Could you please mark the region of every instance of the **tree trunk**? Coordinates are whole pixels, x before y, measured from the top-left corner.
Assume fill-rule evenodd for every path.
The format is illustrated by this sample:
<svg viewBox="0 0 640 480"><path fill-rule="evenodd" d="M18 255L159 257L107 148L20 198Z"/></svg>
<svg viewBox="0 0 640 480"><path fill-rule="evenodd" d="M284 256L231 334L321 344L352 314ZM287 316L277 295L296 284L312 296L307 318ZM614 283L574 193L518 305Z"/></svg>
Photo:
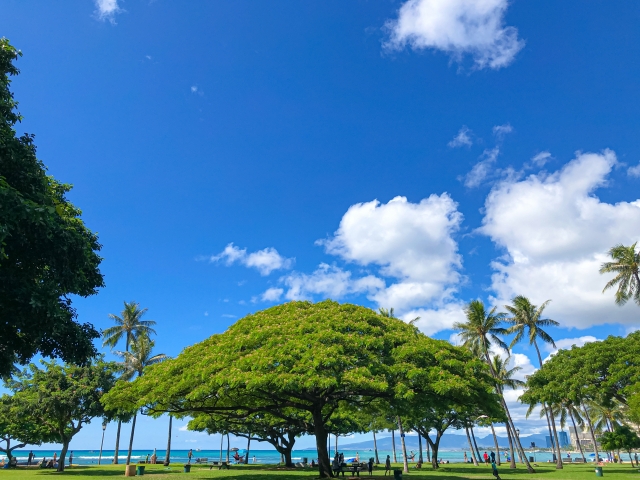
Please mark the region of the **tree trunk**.
<svg viewBox="0 0 640 480"><path fill-rule="evenodd" d="M422 444L422 439L420 434L418 433L419 452L419 462L420 464L424 463L423 457Z"/></svg>
<svg viewBox="0 0 640 480"><path fill-rule="evenodd" d="M219 465L221 465L223 460L223 447L224 435L222 432L221 435L220 451L219 460Z"/></svg>
<svg viewBox="0 0 640 480"><path fill-rule="evenodd" d="M376 434L375 430L374 429L373 434L374 449L375 457L375 463L377 464L381 463L379 461L379 457L377 445Z"/></svg>
<svg viewBox="0 0 640 480"><path fill-rule="evenodd" d="M228 466L230 463L230 440L228 431L226 435L227 437L227 447L226 460Z"/></svg>
<svg viewBox="0 0 640 480"><path fill-rule="evenodd" d="M249 432L248 439L247 448L245 458L245 464L249 464L250 443L251 441L251 435Z"/></svg>
<svg viewBox="0 0 640 480"><path fill-rule="evenodd" d="M165 467L170 465L171 442L172 428L172 415L169 415L169 423L168 438L166 451L166 455L164 465Z"/></svg>
<svg viewBox="0 0 640 480"><path fill-rule="evenodd" d="M551 405L549 403L549 412L551 419L551 423L553 431L555 447L557 454L556 469L563 469L560 446L555 422L555 416Z"/></svg>
<svg viewBox="0 0 640 480"><path fill-rule="evenodd" d="M469 432L469 428L465 427L467 439L470 447L470 451L472 458L474 466L478 466L478 462L476 459L475 452L474 454L474 449Z"/></svg>
<svg viewBox="0 0 640 480"><path fill-rule="evenodd" d="M591 421L587 410L583 403L582 402L582 406L592 439L594 448L595 458L596 463L599 463L600 459L595 435Z"/></svg>
<svg viewBox="0 0 640 480"><path fill-rule="evenodd" d="M114 455L113 464L118 464L119 448L120 435L121 431L121 425L122 423L119 419L118 422L115 449Z"/></svg>
<svg viewBox="0 0 640 480"><path fill-rule="evenodd" d="M402 423L400 418L401 417L397 416L397 424L398 424L401 441L401 446L403 458L403 472L408 474L409 472L407 455L405 438L404 431L402 427Z"/></svg>
<svg viewBox="0 0 640 480"><path fill-rule="evenodd" d="M426 437L428 447L431 446L433 453L430 461L434 469L439 469L438 459L438 455L439 445L441 438L442 434L436 430L436 441L433 443L428 435Z"/></svg>
<svg viewBox="0 0 640 480"><path fill-rule="evenodd" d="M336 433L335 438L335 449L334 454L338 454L338 437L339 437Z"/></svg>
<svg viewBox="0 0 640 480"><path fill-rule="evenodd" d="M572 421L573 426L576 437L576 442L580 451L583 461L586 465L587 461L584 454L579 435L577 429L574 417L572 411L572 407L570 404L567 409L568 409L570 417Z"/></svg>
<svg viewBox="0 0 640 480"><path fill-rule="evenodd" d="M430 462L431 462L431 453L430 451L431 449L429 441L427 441L427 461ZM427 434L428 436L428 431Z"/></svg>
<svg viewBox="0 0 640 480"><path fill-rule="evenodd" d="M126 463L126 465L130 465L130 461L132 452L133 440L134 438L135 428L137 416L137 411L134 415L132 423L132 430L131 430L129 446L127 458Z"/></svg>
<svg viewBox="0 0 640 480"><path fill-rule="evenodd" d="M395 440L394 430L391 431L392 437L392 447L393 457L394 463L397 463L396 449Z"/></svg>
<svg viewBox="0 0 640 480"><path fill-rule="evenodd" d="M471 435L472 440L476 450L477 458L479 463L482 463L483 459L479 451L479 450L475 437L474 433L473 426L469 427L469 428Z"/></svg>
<svg viewBox="0 0 640 480"><path fill-rule="evenodd" d="M68 450L70 439L65 439L63 442L62 450L58 459L58 463L57 472L63 472L65 467L66 458L66 454Z"/></svg>
<svg viewBox="0 0 640 480"><path fill-rule="evenodd" d="M329 452L327 446L328 435L326 431L321 409L317 409L312 412L314 429L314 433L316 440L316 445L318 453L318 468L320 477L325 478L329 478L333 477L329 456Z"/></svg>
<svg viewBox="0 0 640 480"><path fill-rule="evenodd" d="M510 451L510 469L516 469L515 456L515 455L512 436L511 434L511 430L508 423L507 422L506 427L508 440Z"/></svg>
<svg viewBox="0 0 640 480"><path fill-rule="evenodd" d="M492 421L490 424L493 437L494 441L494 445L496 450L496 462L499 467L501 465L500 454L499 444L498 441Z"/></svg>

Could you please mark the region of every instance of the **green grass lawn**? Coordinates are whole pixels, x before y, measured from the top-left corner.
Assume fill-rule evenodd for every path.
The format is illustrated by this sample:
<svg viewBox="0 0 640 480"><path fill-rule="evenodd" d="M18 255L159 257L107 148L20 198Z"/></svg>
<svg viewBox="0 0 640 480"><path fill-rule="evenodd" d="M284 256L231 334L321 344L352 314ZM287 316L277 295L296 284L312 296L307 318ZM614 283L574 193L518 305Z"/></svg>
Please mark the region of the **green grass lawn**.
<svg viewBox="0 0 640 480"><path fill-rule="evenodd" d="M209 470L208 467L193 465L190 473L185 474L181 465L176 465L166 468L161 465L147 465L145 473L152 480L160 480L170 478L177 479L180 475L184 478L203 479L247 480L251 479L266 480L297 480L317 478L317 471L309 469L283 469L261 465L234 466L229 470ZM64 476L79 480L93 478L123 477L124 465L108 466L77 466L66 470L62 475L54 471L34 468L22 468L7 470L0 470L0 478L5 479L21 479L44 480L48 477ZM537 474L528 474L525 468L519 466L517 470L511 470L503 465L499 470L502 479L555 479L578 480L596 478L593 465L568 465L558 472L553 464L545 464L536 468ZM464 479L493 479L490 467L456 464L443 465L437 472L430 469L417 470L412 469L408 477L414 478L463 480ZM638 469L633 469L628 464L604 466L604 478L614 478L619 479L636 478L640 480ZM378 468L374 471L374 477L381 478L385 470ZM362 478L368 478L367 474L361 474ZM402 468L399 464L395 468Z"/></svg>

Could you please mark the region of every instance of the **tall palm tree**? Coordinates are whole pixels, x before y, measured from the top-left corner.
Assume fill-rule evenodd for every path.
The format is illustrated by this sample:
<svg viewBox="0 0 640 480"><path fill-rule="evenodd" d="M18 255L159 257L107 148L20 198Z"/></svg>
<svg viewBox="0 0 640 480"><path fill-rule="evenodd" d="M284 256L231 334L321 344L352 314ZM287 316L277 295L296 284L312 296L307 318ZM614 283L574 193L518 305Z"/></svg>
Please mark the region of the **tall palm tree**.
<svg viewBox="0 0 640 480"><path fill-rule="evenodd" d="M151 340L146 333L135 336L130 346L130 351L123 352L119 351L113 353L123 359L120 363L122 371L121 378L126 381L132 380L137 376L143 375L144 368L151 365L158 363L168 358L165 354L161 354L151 355L155 342ZM126 465L130 464L137 415L137 411L133 417L129 446Z"/></svg>
<svg viewBox="0 0 640 480"><path fill-rule="evenodd" d="M103 333L103 346L108 346L112 349L125 337L125 352L129 352L129 346L135 337L142 334L150 335L156 333L152 327L157 323L152 320L141 320L148 309L140 309L139 303L133 301L129 303L125 301L123 310L119 316L114 314L109 314L109 318L113 320L116 325L106 329ZM122 420L118 419L115 450L113 463L118 465L119 444Z"/></svg>
<svg viewBox="0 0 640 480"><path fill-rule="evenodd" d="M636 252L637 242L630 246L617 245L612 248L608 252L613 261L602 263L600 270L600 274L613 273L617 275L607 283L603 289L603 293L609 289L617 286L615 297L616 304L623 306L631 297L640 306L640 276L639 272L640 258L640 251Z"/></svg>
<svg viewBox="0 0 640 480"><path fill-rule="evenodd" d="M524 453L520 440L515 434L516 430L502 392L502 388L498 381L489 356L490 346L494 344L508 352L507 344L497 335L505 334L506 330L501 325L505 317L505 313L496 313L496 307L487 312L483 303L477 299L469 303L465 309L467 322L456 322L452 328L458 331L461 339L466 347L483 358L489 366L492 374L496 381L501 402L507 417L507 428L508 436L514 440L519 453L530 473L535 473ZM515 468L515 458L512 450L511 461L511 468Z"/></svg>
<svg viewBox="0 0 640 480"><path fill-rule="evenodd" d="M534 346L538 357L540 367L542 367L542 360L537 341L539 339L555 348L555 343L553 339L542 327L559 326L559 322L548 318L542 318L542 315L550 300L548 300L538 307L532 304L530 300L525 296L519 295L512 300L512 305L504 305L510 315L506 320L512 326L507 329L508 333L515 334L510 346L511 348L522 340L525 335L528 335L529 344ZM556 453L556 469L562 469L563 467L555 422L555 416L551 405L543 405L547 421L550 438L554 439L554 445Z"/></svg>
<svg viewBox="0 0 640 480"><path fill-rule="evenodd" d="M581 416L580 412L570 400L565 399L558 403L553 405L553 411L559 415L560 425L563 430L567 423L567 419L570 418L572 423L573 430L576 437L576 442L584 463L586 460L583 449L581 444L577 427L579 424L582 428L584 421ZM540 417L546 414L544 406L540 412ZM530 406L527 416L528 417L535 406Z"/></svg>

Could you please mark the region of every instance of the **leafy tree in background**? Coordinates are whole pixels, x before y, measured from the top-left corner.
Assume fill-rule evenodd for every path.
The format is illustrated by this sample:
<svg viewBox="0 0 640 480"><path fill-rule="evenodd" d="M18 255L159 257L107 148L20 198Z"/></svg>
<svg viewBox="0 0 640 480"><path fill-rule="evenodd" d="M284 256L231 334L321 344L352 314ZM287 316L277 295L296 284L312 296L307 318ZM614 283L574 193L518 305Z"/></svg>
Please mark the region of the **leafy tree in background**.
<svg viewBox="0 0 640 480"><path fill-rule="evenodd" d="M125 301L123 310L120 315L113 314L109 314L109 318L114 321L115 326L107 328L103 333L103 346L107 346L113 349L124 337L125 343L125 352L128 352L132 341L138 336L144 334L149 336L156 333L152 327L157 323L152 320L143 320L142 318L149 309L141 309L140 304L134 301L128 302ZM120 434L121 432L121 426L123 422L128 423L132 417L127 413L115 417L118 419L114 457L113 463L118 464Z"/></svg>
<svg viewBox="0 0 640 480"><path fill-rule="evenodd" d="M92 341L100 336L92 325L76 323L76 311L71 306L70 295L85 297L95 294L104 283L98 268L101 260L97 253L101 247L95 234L86 228L80 217L81 212L65 196L72 186L60 183L46 173L46 168L37 157L33 135L25 134L19 137L14 127L21 120L13 95L9 89L12 77L20 72L13 64L21 54L3 37L0 41L0 315L3 319L3 328L0 337L0 376L10 376L14 362L25 364L37 353L50 357L59 357L68 363L84 364L97 353Z"/></svg>
<svg viewBox="0 0 640 480"><path fill-rule="evenodd" d="M613 432L605 432L600 439L602 447L606 450L613 451L625 450L629 456L632 469L634 465L633 459L631 454L631 450L640 448L640 439L635 431L625 425L620 425L615 428Z"/></svg>
<svg viewBox="0 0 640 480"><path fill-rule="evenodd" d="M19 373L12 379L5 382L5 386L13 392L13 401L27 412L30 421L38 424L38 430L42 435L41 442L49 442L55 438L62 446L58 464L58 472L64 471L66 455L71 439L80 431L84 425L90 423L93 418L106 416L100 400L114 385L116 381L114 370L116 365L98 360L87 366L63 365L42 361L44 370L32 363L26 370Z"/></svg>
<svg viewBox="0 0 640 480"><path fill-rule="evenodd" d="M29 410L28 404L18 401L12 396L4 394L0 399L0 441L4 442L4 445L0 445L0 452L3 452L10 460L12 457L12 452L16 449L24 448L28 444L35 445L39 445L44 442L52 442L57 440L56 436L51 434L47 429L38 423Z"/></svg>
<svg viewBox="0 0 640 480"><path fill-rule="evenodd" d="M539 339L555 348L555 343L553 338L542 328L552 326L560 326L559 322L548 318L542 318L543 313L550 300L548 300L538 307L532 304L530 300L525 296L519 295L512 299L512 305L504 305L511 316L506 319L506 322L513 325L506 332L510 334L516 333L509 347L512 348L526 336L528 336L529 344L534 346L537 354L540 367L543 363L537 341ZM563 467L560 448L555 421L555 415L551 405L543 405L548 426L549 437L554 439L554 448L556 452L556 469L562 469Z"/></svg>
<svg viewBox="0 0 640 480"><path fill-rule="evenodd" d="M600 269L601 274L613 273L617 275L605 285L603 292L608 290L617 286L617 290L615 294L615 302L620 306L624 305L629 299L633 299L640 306L640 277L639 273L640 259L640 252L636 252L636 248L637 242L630 246L617 245L610 249L609 254L613 261L603 263Z"/></svg>
<svg viewBox="0 0 640 480"><path fill-rule="evenodd" d="M153 349L155 342L151 340L147 334L143 333L133 338L130 347L130 351L121 352L117 351L113 353L123 360L119 365L122 374L120 378L124 381L129 381L133 379L137 376L142 376L145 368L163 361L169 358L164 354L152 354ZM136 411L133 416L128 453L126 463L126 465L130 465L137 415Z"/></svg>

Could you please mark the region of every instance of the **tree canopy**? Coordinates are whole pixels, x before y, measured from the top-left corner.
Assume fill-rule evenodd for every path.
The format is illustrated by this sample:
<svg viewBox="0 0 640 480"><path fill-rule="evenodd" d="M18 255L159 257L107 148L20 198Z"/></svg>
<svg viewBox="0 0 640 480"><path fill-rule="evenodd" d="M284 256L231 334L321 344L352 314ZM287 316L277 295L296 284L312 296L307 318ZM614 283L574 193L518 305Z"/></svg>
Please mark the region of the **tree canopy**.
<svg viewBox="0 0 640 480"><path fill-rule="evenodd" d="M103 278L98 268L101 260L98 253L101 247L95 234L86 228L80 217L81 211L67 200L66 195L72 186L60 183L47 173L44 164L37 158L33 134L18 135L14 126L21 120L10 86L10 77L20 73L13 63L21 54L4 37L0 41L0 313L4 323L0 343L0 376L8 376L15 362L25 364L37 353L52 357L61 357L65 362L82 363L97 353L91 340L100 336L92 325L76 323L76 313L71 304L70 295L90 296L103 286Z"/></svg>
<svg viewBox="0 0 640 480"><path fill-rule="evenodd" d="M51 442L57 440L56 435L52 435L50 430L41 424L32 416L29 408L29 404L22 402L9 395L5 394L0 397L0 439L4 444L0 446L0 452L3 452L10 460L12 457L12 452L16 449L24 448L28 444L35 445L39 445L44 442Z"/></svg>
<svg viewBox="0 0 640 480"><path fill-rule="evenodd" d="M288 408L306 413L317 442L321 475L330 476L331 472L327 449L327 436L331 431L331 419L339 409L365 406L378 398L411 400L416 394L415 385L420 384L423 392L436 396L457 393L458 397L472 396L474 391L470 386L478 375L486 374L485 367L459 348L424 336L413 326L394 318L382 316L367 308L327 300L319 303L292 302L249 315L238 321L226 331L185 349L178 357L150 367L145 375L128 384L120 384L103 399L108 408L146 407L153 416L172 411L176 415L196 415L200 413L219 413L242 410L247 415L263 412L285 419Z"/></svg>

